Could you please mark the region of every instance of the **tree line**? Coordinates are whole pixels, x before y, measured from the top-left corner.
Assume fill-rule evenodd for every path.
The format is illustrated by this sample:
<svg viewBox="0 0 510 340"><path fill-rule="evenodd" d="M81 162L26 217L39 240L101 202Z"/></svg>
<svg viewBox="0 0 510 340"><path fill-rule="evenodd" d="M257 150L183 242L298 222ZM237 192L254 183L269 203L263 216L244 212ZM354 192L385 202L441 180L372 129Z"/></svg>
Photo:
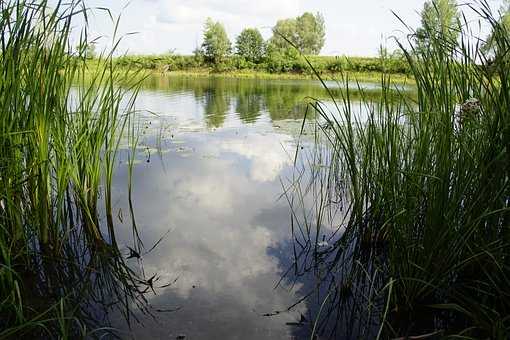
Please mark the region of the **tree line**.
<svg viewBox="0 0 510 340"><path fill-rule="evenodd" d="M278 20L272 30L272 35L266 42L257 28L246 28L231 42L222 23L215 21L210 18L206 20L203 32L203 42L194 52L193 56L176 55L172 53L164 55L135 56L131 55L117 58L117 62L126 66L131 65L148 69L159 69L167 71L212 70L216 72L259 71L270 73L288 73L314 75L301 54L305 54L319 74L334 74L340 72L354 72L365 73L382 72L398 74L409 74L409 64L419 52L427 47L440 36L444 43L455 47L461 28L464 23L456 0L430 0L425 2L421 12L421 24L415 31L411 40L416 55L405 56L400 49L389 51L385 48L379 48L379 57L364 57L318 56L325 42L325 28L324 19L320 13L313 14L308 12L294 18ZM508 52L497 45L496 34L506 34L510 28L510 0L506 0L500 11L499 23L508 29L495 30L487 37L481 41L483 47L481 51L485 59L484 65L499 65L498 60L507 60Z"/></svg>
<svg viewBox="0 0 510 340"><path fill-rule="evenodd" d="M223 24L210 18L206 20L203 33L203 42L201 46L195 50L195 55L202 57L208 62L214 64L220 64L233 54L243 57L247 61L254 63L260 63L265 57L286 56L292 56L297 53L301 53L309 55L318 55L324 45L325 39L325 25L323 16L319 13L314 14L309 12L306 12L299 17L278 20L272 31L272 37L267 41L264 40L260 32L257 28L246 28L237 36L234 46L229 39Z"/></svg>
<svg viewBox="0 0 510 340"><path fill-rule="evenodd" d="M234 50L222 23L213 21L210 17L205 23L202 46L196 50L196 54L203 56L207 61L216 64L220 63L233 53L253 63L257 63L266 57L273 59L280 57L295 58L297 54L318 55L325 43L325 25L323 16L319 13L314 14L307 12L298 17L278 20L272 31L272 36L266 43L257 28L246 28L237 36ZM440 36L446 44L454 45L459 38L463 21L457 0L430 0L425 2L421 14L421 26L416 30L414 40L416 50L423 50L431 41ZM495 36L502 32L492 32L482 43L482 50L490 60L501 59L503 54L508 55L507 51L499 51L495 43ZM505 0L500 10L500 25L510 29L510 0Z"/></svg>

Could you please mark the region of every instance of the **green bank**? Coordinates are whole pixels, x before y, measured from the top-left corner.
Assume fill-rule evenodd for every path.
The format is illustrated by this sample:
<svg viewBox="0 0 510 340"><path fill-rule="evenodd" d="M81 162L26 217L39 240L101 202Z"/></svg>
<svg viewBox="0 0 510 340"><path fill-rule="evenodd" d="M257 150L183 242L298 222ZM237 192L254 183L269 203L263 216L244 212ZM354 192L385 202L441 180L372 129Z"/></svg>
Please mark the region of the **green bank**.
<svg viewBox="0 0 510 340"><path fill-rule="evenodd" d="M211 64L199 56L191 55L177 55L167 54L165 55L129 55L118 57L114 60L118 66L145 70L150 73L174 76L199 77L220 77L243 78L272 79L317 79L308 62L309 62L324 79L337 80L347 75L353 80L358 80L364 82L379 82L383 73L391 75L391 80L396 83L408 83L412 81L407 64L402 58L392 57L387 58L371 57L353 57L339 56L335 57L323 56L306 56L296 55L283 57L276 59L267 58L257 63L250 62L239 56L229 56L219 65ZM96 61L89 60L89 65L94 66Z"/></svg>

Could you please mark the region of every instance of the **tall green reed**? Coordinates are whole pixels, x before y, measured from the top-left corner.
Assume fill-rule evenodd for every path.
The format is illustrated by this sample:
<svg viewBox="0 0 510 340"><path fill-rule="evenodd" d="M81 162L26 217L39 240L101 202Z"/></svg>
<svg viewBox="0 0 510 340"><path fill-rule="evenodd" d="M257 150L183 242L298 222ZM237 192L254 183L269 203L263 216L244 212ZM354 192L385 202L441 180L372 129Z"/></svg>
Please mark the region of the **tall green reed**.
<svg viewBox="0 0 510 340"><path fill-rule="evenodd" d="M510 135L510 70L507 54L510 49L510 32L492 13L488 4L482 1L466 5L464 9L474 11L483 23L491 27L497 52L490 57L484 52L482 39L476 38L465 18L459 40L449 40L436 32L428 32L428 44L423 48L415 48L413 31L409 36L409 43L398 42L407 60L416 83L416 97L394 88L386 75L381 80L381 95L378 101L367 99L357 103L351 99L348 78L341 79L345 86L339 97L332 96L334 112L321 102L311 104L321 118L320 139L330 145L326 155L314 157L327 162L328 168L314 168L310 187L314 187L315 219L300 227L294 237L303 245L298 257L302 270L314 270L320 286L326 289L328 302L319 322L329 334L338 334L340 327L357 327L348 336L388 338L415 336L423 337L506 338L510 332L510 227L509 223ZM326 249L318 246L324 225L329 223L327 211L338 205L338 196L342 196L344 222L334 221L338 237L332 237L333 245ZM355 114L357 105L366 115ZM303 263L303 258L308 258L310 263Z"/></svg>
<svg viewBox="0 0 510 340"><path fill-rule="evenodd" d="M90 336L99 304L105 306L104 314L112 305L120 305L129 320L131 314L130 309L133 304L147 311L142 278L125 263L115 239L115 222L112 216L111 188L117 153L124 132L129 124L139 86L139 77L129 70L119 71L112 62L113 52L102 54L98 61L98 66L91 70L86 66L87 33L83 29L76 46L72 46L72 27L77 19L87 22L88 10L82 1L59 2L52 9L47 1L9 0L0 2L1 67L0 85L0 338L18 336L67 337ZM105 213L106 225L99 217Z"/></svg>

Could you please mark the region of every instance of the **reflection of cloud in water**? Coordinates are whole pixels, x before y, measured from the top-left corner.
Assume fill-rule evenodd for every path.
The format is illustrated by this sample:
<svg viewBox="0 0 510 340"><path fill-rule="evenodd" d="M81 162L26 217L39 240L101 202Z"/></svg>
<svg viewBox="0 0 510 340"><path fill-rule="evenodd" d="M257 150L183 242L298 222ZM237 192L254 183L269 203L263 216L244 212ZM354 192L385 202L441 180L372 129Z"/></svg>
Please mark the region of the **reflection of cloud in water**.
<svg viewBox="0 0 510 340"><path fill-rule="evenodd" d="M215 211L216 214L224 214L232 211L235 200L233 196L235 194L232 189L225 185L225 178L220 174L206 173L199 177L187 175L175 182L175 195L183 200L182 204L186 204L188 208L195 210L198 209L205 209L205 211Z"/></svg>
<svg viewBox="0 0 510 340"><path fill-rule="evenodd" d="M276 310L284 310L298 299L295 293L301 286L296 286L290 291L283 289L274 289L274 285L280 278L282 268L278 258L271 256L270 250L278 247L288 235L288 225L284 223L268 224L261 213L269 208L281 215L289 214L286 202L275 200L282 191L276 177L290 161L282 146L288 137L276 135L261 136L257 135L239 136L229 131L214 137L208 136L207 144L202 144L204 136L188 136L186 142L191 147L200 142L200 151L185 159L173 152L163 155L166 171L155 161L149 165L143 164L134 168L133 189L137 221L147 247L172 227L172 231L158 247L144 258L144 265L147 275L157 274L161 276L160 285L179 279L174 285L159 290L157 296L150 296L150 301L156 308L170 308L180 304L184 309L174 313L157 315L161 324L133 330L139 337L168 337L170 330L201 338L287 338L291 330L284 323L297 320L296 314L285 314L275 318L268 318L260 315ZM200 153L217 153L216 159L201 158Z"/></svg>
<svg viewBox="0 0 510 340"><path fill-rule="evenodd" d="M136 105L147 112L141 113L143 134L140 140L141 162L134 167L133 192L137 223L146 246L150 248L169 229L173 229L158 247L143 259L146 275L160 275L157 285L169 283L179 278L172 286L157 290L157 295L148 296L152 306L164 309L183 306L178 312L158 314L156 322L149 318L143 318L146 328L135 326L132 333L138 338L175 339L179 333L190 339L284 339L309 335L309 329L288 327L285 323L299 320L299 311L312 319L306 312L316 313L321 303L309 300L292 313L283 313L274 318L260 316L276 310L284 310L314 288L313 281L301 276L292 290L274 289L274 285L291 264L294 256L289 223L289 206L284 199L277 201L282 192L279 175L288 186L293 179L291 169L298 139L304 148L297 163L308 168L315 159L305 154L314 141L313 131L307 129L300 135L304 114L303 97L322 97L323 89L315 83L306 82L157 78L142 91ZM314 240L315 235L309 235L303 221L317 221L314 208L316 190L308 188L308 172L300 173L301 185L307 186L306 195L293 202L298 213L293 220L298 239L302 226L304 235L301 243L309 245L307 238ZM344 211L331 211L327 208L321 211L327 217L320 229L319 239L329 239L340 224ZM114 190L122 190L126 182L127 167L120 167ZM131 233L127 227L119 229L118 241L127 243ZM117 192L114 202L121 201L124 214L127 210L126 192ZM362 114L365 108L354 104L353 114ZM146 151L152 151L151 163L146 163L144 159ZM154 145L162 146L163 153L154 152ZM313 164L313 170L322 169L322 164ZM331 104L325 103L325 109L332 109Z"/></svg>
<svg viewBox="0 0 510 340"><path fill-rule="evenodd" d="M167 220L176 226L168 238L146 262L146 271L160 272L157 267L164 270L172 277L179 273L181 283L189 282L178 289L181 294L186 295L193 284L200 284L201 288L214 293L226 288L242 288L247 281L258 275L277 272L277 259L269 257L266 253L268 248L274 246L278 236L271 230L261 225L252 224L255 212L263 206L270 205L276 195L265 195L270 187L254 188L243 174L237 174L231 170L236 167L235 163L216 160L212 162L201 162L201 167L193 170L189 168L184 178L176 178L169 173L166 179L168 184L157 181L160 185L169 185L172 192L168 198L152 208L157 210L158 220ZM169 253L161 257L162 251ZM287 209L284 205L279 208Z"/></svg>
<svg viewBox="0 0 510 340"><path fill-rule="evenodd" d="M251 179L259 182L274 181L278 176L283 168L288 165L292 164L291 156L287 153L286 149L289 150L287 146L291 140L288 136L275 134L269 135L260 135L251 135L249 138L232 142L228 140L221 143L221 149L238 154L249 159L252 163L250 169L250 175Z"/></svg>

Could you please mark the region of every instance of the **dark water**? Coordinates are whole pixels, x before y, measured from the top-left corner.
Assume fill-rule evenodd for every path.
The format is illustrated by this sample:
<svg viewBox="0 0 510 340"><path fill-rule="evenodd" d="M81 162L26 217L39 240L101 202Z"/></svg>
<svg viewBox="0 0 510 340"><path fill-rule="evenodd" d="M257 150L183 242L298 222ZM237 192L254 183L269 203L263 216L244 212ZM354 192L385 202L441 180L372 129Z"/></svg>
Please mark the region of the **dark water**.
<svg viewBox="0 0 510 340"><path fill-rule="evenodd" d="M155 318L138 314L141 324L133 322L130 330L120 316L113 316L113 325L122 328L122 337L140 339L174 339L183 334L188 339L280 339L303 338L309 334L313 326L310 322L295 325L303 316L309 321L313 317L307 302L299 304L290 311L271 316L263 315L284 310L301 299L310 283L301 278L293 284L287 279L276 287L282 275L290 267L293 257L290 245L290 207L282 191L292 178L295 153L299 138L304 151L312 146L313 136L309 133L299 137L308 97L325 98L325 91L315 82L206 79L151 78L146 82L137 102L140 132L137 163L133 170L133 201L136 220L144 245L148 248L165 236L153 251L143 256L143 266L146 276L158 275L157 287L172 283L169 287L155 289L155 293L148 296ZM114 209L127 220L126 186L129 169L124 163L119 166L115 180ZM130 245L131 230L124 220L125 228L119 228L119 244ZM312 122L313 115L309 112L307 122Z"/></svg>

